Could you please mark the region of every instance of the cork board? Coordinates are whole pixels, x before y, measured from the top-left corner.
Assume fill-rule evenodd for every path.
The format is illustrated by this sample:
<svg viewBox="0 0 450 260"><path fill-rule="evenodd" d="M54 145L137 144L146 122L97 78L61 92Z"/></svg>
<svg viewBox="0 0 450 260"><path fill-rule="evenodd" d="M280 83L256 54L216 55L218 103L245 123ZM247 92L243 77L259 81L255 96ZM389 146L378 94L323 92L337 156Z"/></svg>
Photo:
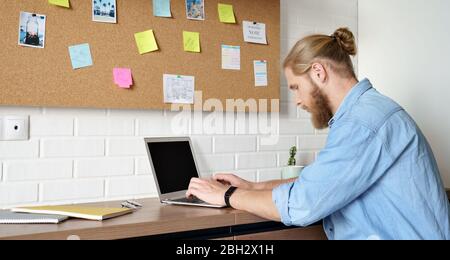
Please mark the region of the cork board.
<svg viewBox="0 0 450 260"><path fill-rule="evenodd" d="M279 99L280 91L279 81L280 75L280 0L209 0L205 0L206 21L187 20L184 0L171 0L173 18L161 18L153 16L151 0L117 0L117 24L92 23L91 0L71 0L71 9L49 5L47 0L16 0L2 2L0 9L0 54L1 60L0 81L0 105L91 108L148 109L169 109L170 105L164 104L163 91L163 74L171 74L195 76L196 83L195 91L203 90L203 101L212 98L221 100L225 104L226 99ZM26 48L18 45L19 16L21 11L47 15L45 49ZM266 23L267 37L269 45L259 45L244 42L242 24L244 20ZM94 66L77 70L72 70L68 47L89 42ZM221 44L241 46L241 71L221 70ZM151 29L154 30L160 51L139 55L133 34ZM120 89L113 83L113 67L127 67L132 69L134 84L130 90ZM255 88L253 68L253 60L268 60L269 87ZM200 33L202 53L184 53L182 30ZM219 22L217 7L219 2L233 5L238 24L224 24ZM196 107L201 104L196 98Z"/></svg>

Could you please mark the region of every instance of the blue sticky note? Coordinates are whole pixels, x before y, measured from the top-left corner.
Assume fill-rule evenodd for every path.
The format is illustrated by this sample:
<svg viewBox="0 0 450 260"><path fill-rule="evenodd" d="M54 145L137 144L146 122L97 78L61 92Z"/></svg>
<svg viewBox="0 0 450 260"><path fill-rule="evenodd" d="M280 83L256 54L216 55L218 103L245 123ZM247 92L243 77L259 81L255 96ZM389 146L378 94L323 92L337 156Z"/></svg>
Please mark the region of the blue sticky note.
<svg viewBox="0 0 450 260"><path fill-rule="evenodd" d="M171 10L171 5L170 0L153 0L153 10L154 16L159 17L172 17Z"/></svg>
<svg viewBox="0 0 450 260"><path fill-rule="evenodd" d="M70 56L73 69L77 69L85 67L92 66L93 64L90 48L89 44L85 43L87 44L83 44L71 46L70 45L69 50Z"/></svg>

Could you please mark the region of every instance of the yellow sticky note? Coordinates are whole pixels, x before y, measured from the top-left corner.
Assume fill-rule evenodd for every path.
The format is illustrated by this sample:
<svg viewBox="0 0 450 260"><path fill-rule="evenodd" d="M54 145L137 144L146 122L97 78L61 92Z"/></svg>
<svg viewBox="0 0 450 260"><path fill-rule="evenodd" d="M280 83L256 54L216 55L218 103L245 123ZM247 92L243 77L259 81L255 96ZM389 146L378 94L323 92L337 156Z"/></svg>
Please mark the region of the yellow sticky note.
<svg viewBox="0 0 450 260"><path fill-rule="evenodd" d="M196 32L191 32L183 31L184 51L189 52L194 52L199 53L201 52L200 43L200 33Z"/></svg>
<svg viewBox="0 0 450 260"><path fill-rule="evenodd" d="M60 6L68 8L70 8L70 4L69 0L48 0L48 3L54 5Z"/></svg>
<svg viewBox="0 0 450 260"><path fill-rule="evenodd" d="M233 7L232 5L224 4L218 4L218 10L219 14L220 22L225 23L236 23L235 15L234 12Z"/></svg>
<svg viewBox="0 0 450 260"><path fill-rule="evenodd" d="M138 33L135 34L135 38L138 49L140 54L143 54L155 51L157 51L159 48L157 44L153 30L150 30Z"/></svg>

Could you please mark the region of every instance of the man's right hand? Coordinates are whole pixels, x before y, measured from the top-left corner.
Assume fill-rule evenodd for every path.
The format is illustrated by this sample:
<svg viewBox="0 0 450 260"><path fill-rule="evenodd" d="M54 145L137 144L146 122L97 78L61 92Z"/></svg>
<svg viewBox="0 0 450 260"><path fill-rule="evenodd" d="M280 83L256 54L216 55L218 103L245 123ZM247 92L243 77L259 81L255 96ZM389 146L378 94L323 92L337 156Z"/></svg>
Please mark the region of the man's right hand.
<svg viewBox="0 0 450 260"><path fill-rule="evenodd" d="M213 179L219 182L236 187L241 189L248 190L253 190L257 189L257 183L250 182L243 179L233 174L217 174L215 175L214 175Z"/></svg>

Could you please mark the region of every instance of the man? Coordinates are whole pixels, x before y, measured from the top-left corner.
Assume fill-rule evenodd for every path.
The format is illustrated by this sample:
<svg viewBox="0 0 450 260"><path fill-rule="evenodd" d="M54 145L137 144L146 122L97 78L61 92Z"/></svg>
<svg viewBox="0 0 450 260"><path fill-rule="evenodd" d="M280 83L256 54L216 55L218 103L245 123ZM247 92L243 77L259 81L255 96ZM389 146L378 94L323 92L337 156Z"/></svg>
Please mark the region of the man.
<svg viewBox="0 0 450 260"><path fill-rule="evenodd" d="M327 143L315 162L304 170L298 179L260 183L251 183L232 175L216 175L213 180L192 179L187 196L195 196L210 203L229 206L255 214L270 220L281 221L286 225L307 226L323 219L325 231L329 239L450 239L449 203L432 150L414 121L398 104L377 92L368 80L357 82L350 56L356 55L355 37L347 28L340 28L332 36L316 35L307 37L298 42L284 62L285 73L291 90L296 93L298 105L311 113L314 126L319 129L330 127Z"/></svg>

